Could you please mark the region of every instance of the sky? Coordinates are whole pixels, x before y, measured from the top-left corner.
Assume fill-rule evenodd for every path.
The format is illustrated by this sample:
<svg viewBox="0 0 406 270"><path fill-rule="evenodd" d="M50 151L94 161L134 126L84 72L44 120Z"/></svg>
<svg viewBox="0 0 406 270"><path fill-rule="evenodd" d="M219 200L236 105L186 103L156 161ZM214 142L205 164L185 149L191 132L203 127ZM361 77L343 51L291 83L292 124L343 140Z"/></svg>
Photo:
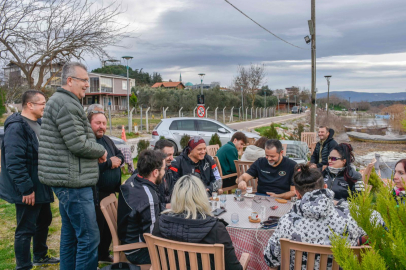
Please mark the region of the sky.
<svg viewBox="0 0 406 270"><path fill-rule="evenodd" d="M266 77L263 84L268 85L270 89L278 89L295 86L311 89L311 54L310 45L305 43L304 38L309 32L307 21L311 18L311 0L228 0L253 19L281 38L304 49L294 47L276 38L255 24L223 0L122 0L123 13L116 22L128 24L132 37L121 41L118 47L113 46L106 49L113 59L119 59L124 55L129 55L134 57L130 64L133 69L141 69L148 72L159 72L165 80L178 81L181 72L183 82L200 83L199 73L206 73L203 83L220 82L221 86L230 86L237 73L238 65L247 66L251 64L265 64ZM316 86L319 93L327 91L327 83L323 75L331 75L330 91L388 92L406 92L406 6L403 0L342 0L338 1L324 0L316 0L316 60L317 73ZM84 59L91 70L102 66L98 59L88 56Z"/></svg>

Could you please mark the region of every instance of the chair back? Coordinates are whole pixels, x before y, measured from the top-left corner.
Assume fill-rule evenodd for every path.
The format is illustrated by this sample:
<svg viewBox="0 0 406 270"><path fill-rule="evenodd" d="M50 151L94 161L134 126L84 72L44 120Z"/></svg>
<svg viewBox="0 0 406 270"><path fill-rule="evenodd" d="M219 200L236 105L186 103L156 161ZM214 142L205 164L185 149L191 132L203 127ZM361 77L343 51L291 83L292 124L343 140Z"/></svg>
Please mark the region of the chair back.
<svg viewBox="0 0 406 270"><path fill-rule="evenodd" d="M280 239L281 249L281 265L280 270L290 270L290 252L291 250L295 252L294 269L302 269L302 258L303 252L307 252L307 269L314 269L315 263L315 258L316 254L320 255L320 265L319 269L323 270L327 269L327 265L328 257L333 255L331 248L331 246L314 244L293 241L286 239L282 238ZM367 248L371 248L368 246L354 246L350 248L360 261L361 260L360 251ZM339 270L339 266L333 257L332 270Z"/></svg>
<svg viewBox="0 0 406 270"><path fill-rule="evenodd" d="M375 157L371 162L371 163L368 164L366 168L362 173L362 179L364 183L365 184L367 185L369 181L370 176L373 168L376 162L376 161Z"/></svg>
<svg viewBox="0 0 406 270"><path fill-rule="evenodd" d="M247 145L254 145L256 140L255 138L247 138Z"/></svg>
<svg viewBox="0 0 406 270"><path fill-rule="evenodd" d="M207 154L213 157L217 155L216 154L219 149L219 145L217 144L215 145L210 145L206 146L207 152Z"/></svg>
<svg viewBox="0 0 406 270"><path fill-rule="evenodd" d="M310 149L310 155L313 155L313 153L317 144L318 143L314 142L311 144L309 151Z"/></svg>
<svg viewBox="0 0 406 270"><path fill-rule="evenodd" d="M237 178L238 178L247 171L254 162L250 161L246 161L236 160L234 162L236 167L237 173ZM256 192L257 190L257 179L253 179L249 181L248 180L247 186L252 186L253 188L253 192Z"/></svg>
<svg viewBox="0 0 406 270"><path fill-rule="evenodd" d="M186 255L189 259L190 269L198 269L198 254L200 254L203 270L207 270L211 269L210 255L214 255L214 269L219 270L225 270L224 251L224 244L200 244L181 242L169 240L154 236L148 233L144 234L150 256L153 269L171 270L174 269L187 270L186 261ZM177 268L176 261L179 263L179 268Z"/></svg>
<svg viewBox="0 0 406 270"><path fill-rule="evenodd" d="M237 174L235 173L227 175L223 175L223 174L220 162L217 156L213 156L213 158L217 166L220 176L224 183L224 180L229 178L237 176ZM230 186L226 188L222 188L223 192L226 193L231 190L236 189L238 187L235 183L235 185Z"/></svg>
<svg viewBox="0 0 406 270"><path fill-rule="evenodd" d="M287 156L287 144L282 144L283 152L283 156Z"/></svg>
<svg viewBox="0 0 406 270"><path fill-rule="evenodd" d="M316 142L317 134L316 132L302 132L301 135L301 140L302 142L306 142L310 150L311 147L311 144L314 142Z"/></svg>

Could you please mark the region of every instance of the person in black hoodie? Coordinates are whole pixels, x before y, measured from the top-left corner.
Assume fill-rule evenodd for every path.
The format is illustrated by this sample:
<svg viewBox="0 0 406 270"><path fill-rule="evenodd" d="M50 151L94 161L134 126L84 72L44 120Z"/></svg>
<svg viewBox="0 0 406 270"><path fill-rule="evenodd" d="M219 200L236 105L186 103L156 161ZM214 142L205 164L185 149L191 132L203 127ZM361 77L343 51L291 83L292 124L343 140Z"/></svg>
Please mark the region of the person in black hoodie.
<svg viewBox="0 0 406 270"><path fill-rule="evenodd" d="M98 247L98 261L102 263L112 263L113 259L109 252L109 248L112 240L112 237L106 220L105 219L100 207L100 202L111 194L114 193L119 192L119 188L121 184L121 172L120 167L124 162L124 155L115 145L109 137L104 135L106 130L107 119L102 109L97 108L98 103L89 106L88 119L91 125L91 127L96 137L97 143L103 145L107 152L107 160L103 163L99 163L99 178L95 187L93 187L96 216L100 234L100 243Z"/></svg>
<svg viewBox="0 0 406 270"><path fill-rule="evenodd" d="M23 110L21 114L16 113L8 117L5 123L5 135L1 147L1 162L0 191L0 198L10 203L15 204L16 209L17 227L16 225L14 246L16 261L16 269L30 269L34 266L41 266L45 264L59 264L59 259L51 258L48 254L48 248L46 244L49 227L52 221L52 215L50 203L54 201L53 193L51 188L39 182L38 175L38 151L41 120L44 111L46 100L43 93L35 90L28 90L23 94L22 99ZM30 246L33 237L33 243L34 265L31 261L31 257Z"/></svg>
<svg viewBox="0 0 406 270"><path fill-rule="evenodd" d="M143 235L145 232L152 233L155 222L160 212L165 211L165 203L161 203L158 186L161 182L164 175L166 166L165 161L166 155L160 151L148 150L144 150L139 155L137 166L138 174L133 175L120 187L121 191L118 201L117 232L122 245L134 243L145 242ZM134 264L151 264L148 248L142 248L124 252L128 260Z"/></svg>
<svg viewBox="0 0 406 270"><path fill-rule="evenodd" d="M206 244L224 244L224 258L226 270L241 270L242 266L236 257L233 245L230 237L226 229L227 223L212 216L211 210L204 184L196 177L191 175L187 175L180 178L176 183L173 190L173 195L171 201L171 208L162 212L155 224L152 234L159 237L171 240L183 242ZM186 256L187 269L191 269L188 260L188 256ZM199 269L201 269L201 260L198 260ZM214 267L214 261L211 262L212 270Z"/></svg>
<svg viewBox="0 0 406 270"><path fill-rule="evenodd" d="M310 163L312 168L317 168L321 171L324 169L323 166L328 166L328 157L330 153L335 146L337 146L337 142L333 139L334 134L334 130L330 129L326 126L320 126L319 129L318 134L320 141L317 143L313 153L311 157Z"/></svg>

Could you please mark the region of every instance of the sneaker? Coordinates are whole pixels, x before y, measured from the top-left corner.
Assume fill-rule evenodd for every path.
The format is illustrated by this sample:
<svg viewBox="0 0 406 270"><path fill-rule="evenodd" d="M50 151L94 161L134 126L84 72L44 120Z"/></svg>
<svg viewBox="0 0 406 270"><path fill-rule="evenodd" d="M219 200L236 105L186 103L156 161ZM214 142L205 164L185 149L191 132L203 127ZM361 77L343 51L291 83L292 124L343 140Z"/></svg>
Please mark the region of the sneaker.
<svg viewBox="0 0 406 270"><path fill-rule="evenodd" d="M51 257L51 256L47 254L45 257L39 260L35 260L34 258L34 262L33 265L36 266L41 266L56 265L60 263L60 259L58 258Z"/></svg>
<svg viewBox="0 0 406 270"><path fill-rule="evenodd" d="M101 263L107 264L111 264L115 261L114 260L112 255L107 256L109 257L99 258L98 262Z"/></svg>

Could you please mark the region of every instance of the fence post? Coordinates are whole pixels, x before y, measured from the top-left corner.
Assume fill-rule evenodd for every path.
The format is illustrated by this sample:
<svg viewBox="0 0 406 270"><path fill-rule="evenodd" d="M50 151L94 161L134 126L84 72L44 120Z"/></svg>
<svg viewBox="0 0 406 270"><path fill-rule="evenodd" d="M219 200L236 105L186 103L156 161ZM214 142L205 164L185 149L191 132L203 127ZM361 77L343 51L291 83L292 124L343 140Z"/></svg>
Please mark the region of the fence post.
<svg viewBox="0 0 406 270"><path fill-rule="evenodd" d="M241 115L240 110L241 112L241 107L239 107L239 120L241 120Z"/></svg>
<svg viewBox="0 0 406 270"><path fill-rule="evenodd" d="M143 122L142 117L143 113L142 112L142 104L140 107L140 131L142 131Z"/></svg>
<svg viewBox="0 0 406 270"><path fill-rule="evenodd" d="M256 117L254 118L258 118L258 107L256 107Z"/></svg>
<svg viewBox="0 0 406 270"><path fill-rule="evenodd" d="M208 111L210 107L207 107L205 115L206 118L208 118Z"/></svg>
<svg viewBox="0 0 406 270"><path fill-rule="evenodd" d="M259 118L263 118L261 117L262 113L262 109L261 107L259 111L260 113L260 114Z"/></svg>
<svg viewBox="0 0 406 270"><path fill-rule="evenodd" d="M251 121L252 119L253 111L253 107L251 107Z"/></svg>
<svg viewBox="0 0 406 270"><path fill-rule="evenodd" d="M147 134L149 132L149 128L148 117L148 113L150 109L150 107L148 107L148 109L146 111L146 128Z"/></svg>
<svg viewBox="0 0 406 270"><path fill-rule="evenodd" d="M234 105L231 109L230 122L234 121L233 120L233 113Z"/></svg>
<svg viewBox="0 0 406 270"><path fill-rule="evenodd" d="M193 117L197 117L196 116L195 113L196 115L197 106L196 106L193 111Z"/></svg>
<svg viewBox="0 0 406 270"><path fill-rule="evenodd" d="M183 108L182 106L179 111L179 117L181 117L181 112Z"/></svg>
<svg viewBox="0 0 406 270"><path fill-rule="evenodd" d="M165 109L166 108L162 107L162 115L163 119L167 118L165 116Z"/></svg>
<svg viewBox="0 0 406 270"><path fill-rule="evenodd" d="M165 110L165 118L167 118L167 113L166 113L169 107L168 106Z"/></svg>
<svg viewBox="0 0 406 270"><path fill-rule="evenodd" d="M111 106L112 105L108 106L109 120L109 125L110 135L112 135L112 126L111 111Z"/></svg>
<svg viewBox="0 0 406 270"><path fill-rule="evenodd" d="M225 108L227 107L224 107L223 110L223 123L225 124L226 123L225 116Z"/></svg>
<svg viewBox="0 0 406 270"><path fill-rule="evenodd" d="M129 115L130 119L131 126L128 128L130 134L132 131L132 122L133 124L132 120L133 112L135 108L136 107L133 107L130 112L130 117Z"/></svg>
<svg viewBox="0 0 406 270"><path fill-rule="evenodd" d="M246 109L246 113L245 118L247 119L245 119L247 122L248 118L248 106Z"/></svg>
<svg viewBox="0 0 406 270"><path fill-rule="evenodd" d="M216 107L215 112L215 119L217 122L217 113L218 107Z"/></svg>

